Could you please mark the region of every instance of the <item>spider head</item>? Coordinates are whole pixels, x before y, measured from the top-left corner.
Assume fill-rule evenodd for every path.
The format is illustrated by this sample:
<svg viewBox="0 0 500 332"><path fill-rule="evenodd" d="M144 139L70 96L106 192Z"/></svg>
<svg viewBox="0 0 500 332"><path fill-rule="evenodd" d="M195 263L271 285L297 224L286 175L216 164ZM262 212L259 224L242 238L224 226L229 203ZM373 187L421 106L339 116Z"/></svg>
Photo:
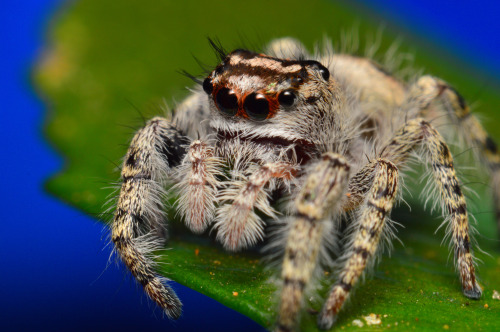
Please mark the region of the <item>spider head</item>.
<svg viewBox="0 0 500 332"><path fill-rule="evenodd" d="M271 119L283 112L292 112L300 107L303 102L311 104L321 99L321 86L327 88L330 82L330 73L328 69L318 62L313 60L286 60L274 58L246 50L236 50L228 54L225 58L203 82L203 88L212 100L217 112L228 118L239 119L247 119L255 122L259 122Z"/></svg>
<svg viewBox="0 0 500 332"><path fill-rule="evenodd" d="M222 61L203 82L203 89L207 95L212 114L210 125L217 134L219 141L230 140L250 141L258 146L273 149L278 153L291 150L302 160L308 160L310 152L315 153L318 141L325 124L331 123L333 119L335 100L339 98L338 86L327 68L317 61L311 60L294 60L274 58L266 55L244 50L235 50L224 57Z"/></svg>

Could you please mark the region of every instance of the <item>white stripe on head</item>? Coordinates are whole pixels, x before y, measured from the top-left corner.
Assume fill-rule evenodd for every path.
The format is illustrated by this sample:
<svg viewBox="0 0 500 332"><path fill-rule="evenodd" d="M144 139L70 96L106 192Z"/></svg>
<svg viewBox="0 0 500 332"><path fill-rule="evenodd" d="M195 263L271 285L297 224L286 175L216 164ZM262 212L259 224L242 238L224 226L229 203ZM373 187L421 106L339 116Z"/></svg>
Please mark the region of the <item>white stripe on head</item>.
<svg viewBox="0 0 500 332"><path fill-rule="evenodd" d="M245 93L247 91L253 91L261 88L267 84L262 77L254 75L230 75L227 80L230 85L237 86L241 93Z"/></svg>
<svg viewBox="0 0 500 332"><path fill-rule="evenodd" d="M247 59L237 54L235 54L230 56L230 60L229 64L235 66L241 64L251 67L258 67L276 71L283 73L292 73L300 71L302 68L302 66L298 64L287 66L283 66L281 62L265 57L261 57L257 56L250 59Z"/></svg>

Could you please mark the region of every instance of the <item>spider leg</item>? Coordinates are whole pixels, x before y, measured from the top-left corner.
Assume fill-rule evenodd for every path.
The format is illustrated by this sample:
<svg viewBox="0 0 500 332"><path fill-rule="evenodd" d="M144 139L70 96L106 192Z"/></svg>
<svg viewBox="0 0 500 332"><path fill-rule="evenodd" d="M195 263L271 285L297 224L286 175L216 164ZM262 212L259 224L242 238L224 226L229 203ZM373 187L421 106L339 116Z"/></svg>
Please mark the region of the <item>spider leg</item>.
<svg viewBox="0 0 500 332"><path fill-rule="evenodd" d="M420 116L430 119L440 116L435 114L432 101L439 99L443 101L443 108L448 118L458 127L458 131L465 139L469 146L474 147L478 159L482 159L487 166L491 174L492 180L492 187L498 230L500 233L500 155L496 144L483 127L479 121L471 112L469 107L462 96L452 87L441 79L428 76L422 76L410 90L410 98L418 99L420 111Z"/></svg>
<svg viewBox="0 0 500 332"><path fill-rule="evenodd" d="M435 182L439 191L444 213L448 213L449 228L454 249L454 254L456 262L456 267L460 275L464 295L473 299L479 299L482 291L476 280L475 274L474 259L470 249L470 242L469 225L466 202L454 169L452 156L448 147L439 133L426 121L420 118L411 120L397 132L384 149L381 158L391 159L398 167L404 164L410 151L417 145L422 145L432 168Z"/></svg>
<svg viewBox="0 0 500 332"><path fill-rule="evenodd" d="M184 162L185 167L180 167L179 172L180 181L175 187L179 189L178 211L184 216L186 225L195 233L202 233L207 227L213 219L215 207L217 184L216 176L221 175L221 161L214 156L213 148L206 143L199 140L195 140L191 144Z"/></svg>
<svg viewBox="0 0 500 332"><path fill-rule="evenodd" d="M268 215L273 216L274 212L269 204L264 188L272 178L290 179L297 168L286 162L277 162L275 163L268 163L262 166L251 175L246 183L243 183L240 191L234 194L234 188L230 188L221 194L220 200L233 200L232 204L225 204L218 210L217 221L214 227L218 229L217 238L227 250L235 251L253 244L263 238L263 223L259 216L253 211L257 208Z"/></svg>
<svg viewBox="0 0 500 332"><path fill-rule="evenodd" d="M317 265L318 255L321 246L324 224L328 215L338 207L345 191L349 175L349 167L346 160L342 156L331 153L325 153L306 178L305 183L295 200L296 210L287 239L281 277L283 281L280 302L279 317L276 331L291 331L295 325L301 308L304 289L309 282Z"/></svg>
<svg viewBox="0 0 500 332"><path fill-rule="evenodd" d="M164 214L162 204L165 193L163 186L170 169L180 163L185 152L184 146L189 141L166 119L157 117L149 121L144 128L140 129L134 137L126 155L122 170L122 184L112 226L112 237L117 253L136 279L144 288L149 297L162 307L167 316L175 319L180 316L182 305L175 293L156 272L152 256L152 252L160 247L161 242L158 238L159 229L163 230Z"/></svg>
<svg viewBox="0 0 500 332"><path fill-rule="evenodd" d="M322 329L329 329L334 323L343 304L348 297L351 289L362 274L368 262L376 252L385 224L386 217L390 212L396 197L398 186L398 170L396 166L389 161L383 159L379 159L360 171L361 175L358 177L367 177L372 178L372 183L365 200L360 207L359 214L359 224L353 236L353 241L349 251L346 255L346 260L336 283L332 288L328 297L318 318L318 326ZM357 178L355 177L351 180L355 188Z"/></svg>

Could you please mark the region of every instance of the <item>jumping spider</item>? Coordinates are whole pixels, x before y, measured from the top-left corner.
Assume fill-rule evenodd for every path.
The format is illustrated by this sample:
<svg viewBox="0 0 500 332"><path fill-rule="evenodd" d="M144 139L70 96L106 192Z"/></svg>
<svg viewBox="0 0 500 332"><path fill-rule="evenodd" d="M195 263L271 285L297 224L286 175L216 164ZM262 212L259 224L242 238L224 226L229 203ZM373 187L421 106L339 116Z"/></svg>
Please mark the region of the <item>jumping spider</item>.
<svg viewBox="0 0 500 332"><path fill-rule="evenodd" d="M155 271L151 253L159 244L165 221L163 205L166 183L173 180L178 194L177 207L187 226L195 233L203 233L211 224L224 248L233 252L252 246L264 238L264 225L269 220L278 219L287 227L282 227L284 254L282 260L280 301L276 331L290 331L296 327L305 291L319 263L319 256L342 214L352 228L341 259L342 267L318 317L318 326L323 330L331 327L350 292L379 248L379 242L390 229L388 217L394 204L400 199L401 177L414 152L429 166L436 195L446 219L464 295L472 299L480 298L482 290L476 280L466 202L454 169L451 153L435 123L446 121L454 123L469 144L475 147L491 171L494 194L500 192L500 158L494 143L471 113L463 98L443 80L425 75L410 83L403 82L386 72L372 60L327 50L324 55L311 56L299 42L286 38L271 42L265 55L239 49L227 54L216 46L221 62L176 110L172 120L157 117L149 121L133 138L123 163L121 189L112 226L112 240L120 257L151 299L163 308L168 317L175 319L181 315L181 303L175 293ZM280 210L281 218L270 204L270 194L288 198L290 204ZM498 207L499 196L494 197Z"/></svg>

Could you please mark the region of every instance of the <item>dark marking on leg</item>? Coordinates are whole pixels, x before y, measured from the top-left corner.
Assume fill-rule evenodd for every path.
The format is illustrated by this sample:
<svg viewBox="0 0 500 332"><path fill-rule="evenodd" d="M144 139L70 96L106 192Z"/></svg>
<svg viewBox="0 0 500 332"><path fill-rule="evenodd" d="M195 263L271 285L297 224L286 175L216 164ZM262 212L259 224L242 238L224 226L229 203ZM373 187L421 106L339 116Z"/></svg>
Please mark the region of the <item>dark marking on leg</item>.
<svg viewBox="0 0 500 332"><path fill-rule="evenodd" d="M296 215L297 218L300 218L312 223L313 222L317 221L316 220L313 216L309 215L308 215L304 213L297 212ZM310 195L305 195L304 199L306 200L304 201L308 201L312 200L310 196L309 198Z"/></svg>
<svg viewBox="0 0 500 332"><path fill-rule="evenodd" d="M452 207L451 205L448 209L450 214L456 214L465 215L467 211L466 210L466 206L463 204L462 204L457 207Z"/></svg>
<svg viewBox="0 0 500 332"><path fill-rule="evenodd" d="M381 214L382 217L384 217L387 212L383 207L378 206L370 201L368 201L367 204L367 206L372 208L374 209ZM380 197L382 197L381 195Z"/></svg>
<svg viewBox="0 0 500 332"><path fill-rule="evenodd" d="M356 247L355 249L354 247L354 252L356 255L360 255L362 258L366 260L370 254L369 251L365 248L360 247Z"/></svg>
<svg viewBox="0 0 500 332"><path fill-rule="evenodd" d="M287 285L291 285L296 288L298 288L301 290L303 290L305 288L305 284L304 281L297 279L285 278L284 280L284 284Z"/></svg>
<svg viewBox="0 0 500 332"><path fill-rule="evenodd" d="M134 167L136 166L136 158L137 160L136 152L134 151L132 151L129 155L126 161L125 160L125 165L133 168Z"/></svg>
<svg viewBox="0 0 500 332"><path fill-rule="evenodd" d="M462 193L461 189L458 183L456 182L455 182L452 189L454 194L461 197Z"/></svg>
<svg viewBox="0 0 500 332"><path fill-rule="evenodd" d="M488 136L486 139L485 145L486 149L492 153L496 153L495 154L499 151L498 150L496 143Z"/></svg>
<svg viewBox="0 0 500 332"><path fill-rule="evenodd" d="M161 150L162 154L166 156L170 167L174 167L179 165L184 157L187 151L187 147L190 142L188 138L180 134L175 128L172 128L167 137L164 137L164 145Z"/></svg>
<svg viewBox="0 0 500 332"><path fill-rule="evenodd" d="M447 85L448 89L454 92L456 96L459 103L459 105L462 109L466 109L467 108L467 104L464 98L456 89L451 86ZM471 113L466 113L469 114Z"/></svg>
<svg viewBox="0 0 500 332"><path fill-rule="evenodd" d="M442 141L441 143L440 141L440 146L441 156L444 158L450 158L450 152L448 146Z"/></svg>
<svg viewBox="0 0 500 332"><path fill-rule="evenodd" d="M338 286L342 288L345 292L349 292L351 290L352 286L352 284L348 283L347 283L343 280L339 282Z"/></svg>
<svg viewBox="0 0 500 332"><path fill-rule="evenodd" d="M124 176L123 179L123 183L129 182L130 181L147 180L151 180L151 176L150 174L138 173L138 174L130 176Z"/></svg>

